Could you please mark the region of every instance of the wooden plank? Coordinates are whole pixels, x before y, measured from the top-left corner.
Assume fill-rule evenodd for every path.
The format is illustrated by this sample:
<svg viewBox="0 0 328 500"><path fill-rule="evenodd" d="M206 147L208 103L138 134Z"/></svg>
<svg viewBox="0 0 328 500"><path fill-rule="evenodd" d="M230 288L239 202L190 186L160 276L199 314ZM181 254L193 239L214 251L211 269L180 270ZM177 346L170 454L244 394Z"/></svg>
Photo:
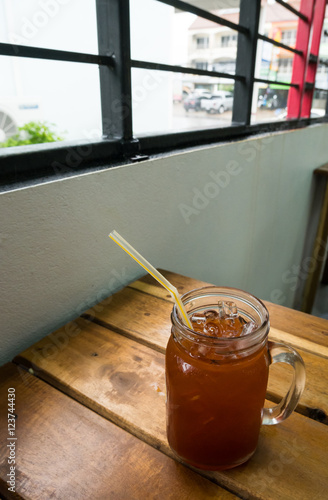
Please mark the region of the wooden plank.
<svg viewBox="0 0 328 500"><path fill-rule="evenodd" d="M321 345L315 343L306 339L300 338L296 336L281 330L271 327L269 334L269 338L273 340L287 343L297 349L302 349L302 351L306 351L327 359L328 357L328 347Z"/></svg>
<svg viewBox="0 0 328 500"><path fill-rule="evenodd" d="M32 366L38 376L44 379L92 409L168 455L173 456L166 439L165 423L164 368L164 355L148 347L93 323L78 319L75 323L75 329L78 334L72 337L59 348L57 336L48 336L20 355L16 360L28 367ZM200 473L244 498L271 499L280 500L294 498L323 498L328 486L328 478L326 472L326 452L328 444L328 427L295 413L290 418L278 426L263 427L257 452L248 463L240 467L226 472Z"/></svg>
<svg viewBox="0 0 328 500"><path fill-rule="evenodd" d="M309 314L274 304L265 302L266 305L269 311L271 326L276 329L286 332L300 339L300 346L301 344L301 339L307 340L321 346L328 347L328 321L325 319L313 316Z"/></svg>
<svg viewBox="0 0 328 500"><path fill-rule="evenodd" d="M77 333L64 341L65 332L61 329L44 338L15 358L15 362L32 368L37 375L55 386L125 429L137 434L133 426L133 419L141 420L146 419L150 407L154 417L147 430L147 436L160 435L162 441L166 434L162 423L159 428L158 423L161 419L165 422L165 386L163 381L164 365L164 355L143 345L81 318L74 321L70 326ZM142 398L142 404L135 405L135 400L138 393ZM154 394L160 402L159 406L153 408L153 402ZM120 417L121 407L124 407L124 420ZM108 407L104 402L104 398L108 400ZM157 441L150 444L157 446Z"/></svg>
<svg viewBox="0 0 328 500"><path fill-rule="evenodd" d="M263 301L268 309L270 317L271 326L276 329L286 332L300 339L304 339L316 344L328 347L328 321L314 316L266 301ZM129 287L160 298L168 301L173 302L171 297L161 285L153 279L149 274L130 284ZM207 283L164 270L159 271L175 286L181 294L185 293L189 290L210 285ZM290 342L294 345L301 345L294 342Z"/></svg>
<svg viewBox="0 0 328 500"><path fill-rule="evenodd" d="M166 345L170 334L171 328L170 316L173 304L169 301L137 291L129 287L127 287L90 309L82 316L96 321L100 324L106 327L111 328L120 333L139 340L145 344L161 352L165 352Z"/></svg>
<svg viewBox="0 0 328 500"><path fill-rule="evenodd" d="M81 499L94 498L98 500L149 499L162 498L174 499L181 498L185 499L196 498L207 499L212 498L232 500L235 496L194 472L184 467L156 450L40 380L11 363L0 368L0 395L1 399L0 422L0 493L5 499L20 498L37 500L52 499ZM16 436L16 494L8 492L7 478L8 468L8 449L3 443L8 443L7 408L7 397L8 387L15 388Z"/></svg>
<svg viewBox="0 0 328 500"><path fill-rule="evenodd" d="M88 310L89 317L103 326L125 335L155 349L161 353L165 353L166 345L170 335L171 328L170 315L172 308L172 303L154 296L146 294L128 287L111 297L109 303L103 302L98 305L96 310ZM328 401L326 395L326 389L328 373L328 347L318 345L305 339L299 339L295 336L272 328L269 335L269 339L289 343L294 346L303 358L307 368L307 381L305 390L297 408L298 412L318 419L322 422L328 423ZM272 370L270 389L266 397L274 402L279 401L286 392L288 387L285 383L285 375L287 368L280 364L278 370Z"/></svg>

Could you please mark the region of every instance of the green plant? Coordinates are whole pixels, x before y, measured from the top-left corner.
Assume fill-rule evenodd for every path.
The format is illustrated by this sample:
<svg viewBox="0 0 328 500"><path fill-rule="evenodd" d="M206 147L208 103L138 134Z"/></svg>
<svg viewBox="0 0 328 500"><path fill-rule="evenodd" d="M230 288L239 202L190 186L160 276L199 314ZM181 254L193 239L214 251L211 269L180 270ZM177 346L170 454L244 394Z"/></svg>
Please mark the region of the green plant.
<svg viewBox="0 0 328 500"><path fill-rule="evenodd" d="M55 131L51 127L53 124L48 125L47 123L43 122L30 122L18 128L18 133L9 138L4 142L0 143L0 148L35 144L53 142L60 141L64 139L57 135Z"/></svg>
<svg viewBox="0 0 328 500"><path fill-rule="evenodd" d="M234 84L218 84L217 86L218 90L224 90L222 91L232 92L233 94L234 90Z"/></svg>

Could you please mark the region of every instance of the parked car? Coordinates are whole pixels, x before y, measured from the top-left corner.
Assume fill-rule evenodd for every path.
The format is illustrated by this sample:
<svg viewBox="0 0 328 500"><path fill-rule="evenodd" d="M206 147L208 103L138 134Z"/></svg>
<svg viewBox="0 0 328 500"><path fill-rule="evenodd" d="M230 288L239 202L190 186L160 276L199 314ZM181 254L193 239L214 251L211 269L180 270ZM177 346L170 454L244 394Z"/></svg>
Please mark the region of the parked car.
<svg viewBox="0 0 328 500"><path fill-rule="evenodd" d="M201 102L202 100L206 100L211 98L211 94L209 93L201 93L195 92L197 93L192 93L188 95L184 101L184 107L187 112L191 109L192 109L196 111L200 111L201 107Z"/></svg>
<svg viewBox="0 0 328 500"><path fill-rule="evenodd" d="M210 99L201 99L201 108L205 110L208 113L223 113L224 111L231 110L233 106L233 94L230 92L222 91L218 91L211 95Z"/></svg>

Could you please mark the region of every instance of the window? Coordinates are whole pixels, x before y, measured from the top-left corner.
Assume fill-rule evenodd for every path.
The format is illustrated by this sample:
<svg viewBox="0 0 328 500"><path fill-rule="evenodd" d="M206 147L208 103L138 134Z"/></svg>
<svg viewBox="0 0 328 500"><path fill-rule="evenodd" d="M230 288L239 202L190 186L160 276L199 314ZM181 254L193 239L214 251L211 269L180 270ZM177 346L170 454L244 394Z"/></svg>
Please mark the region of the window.
<svg viewBox="0 0 328 500"><path fill-rule="evenodd" d="M197 62L197 60L195 63L195 67L196 69L207 70L208 68L208 63L206 62L201 61Z"/></svg>
<svg viewBox="0 0 328 500"><path fill-rule="evenodd" d="M321 39L321 44L327 44L328 42L328 29L323 29Z"/></svg>
<svg viewBox="0 0 328 500"><path fill-rule="evenodd" d="M282 30L281 33L281 42L285 44L286 45L292 46L295 45L296 41L296 29L292 29L294 30Z"/></svg>
<svg viewBox="0 0 328 500"><path fill-rule="evenodd" d="M207 49L209 46L209 37L197 37L196 40L197 49Z"/></svg>
<svg viewBox="0 0 328 500"><path fill-rule="evenodd" d="M327 74L328 72L328 60L322 61L324 60L321 60L318 65L317 70L317 74Z"/></svg>
<svg viewBox="0 0 328 500"><path fill-rule="evenodd" d="M221 47L232 47L237 45L237 35L225 35L221 37Z"/></svg>
<svg viewBox="0 0 328 500"><path fill-rule="evenodd" d="M234 74L236 69L236 61L234 60L225 60L221 61L218 61L214 62L213 66L213 70L219 72Z"/></svg>
<svg viewBox="0 0 328 500"><path fill-rule="evenodd" d="M293 58L284 58L282 59L278 59L278 72L281 73L288 73L292 71Z"/></svg>
<svg viewBox="0 0 328 500"><path fill-rule="evenodd" d="M63 141L12 148L0 148L0 174L2 185L47 175L70 175L80 170L142 160L152 154L262 131L304 126L310 123L311 106L321 109L319 120L326 120L327 74L325 50L319 54L318 39L325 47L328 19L319 0L304 2L300 13L301 1L285 2L281 0L222 0L218 3L207 0L81 0L76 4L61 0L49 2L10 0L0 0L0 70L0 141L14 137L25 115L34 123L43 112L49 122L61 123L57 134L63 136ZM218 111L209 107L216 101L207 98L222 95L231 103ZM296 119L291 124L280 118ZM302 82L295 76L305 74ZM65 112L66 122L60 122Z"/></svg>

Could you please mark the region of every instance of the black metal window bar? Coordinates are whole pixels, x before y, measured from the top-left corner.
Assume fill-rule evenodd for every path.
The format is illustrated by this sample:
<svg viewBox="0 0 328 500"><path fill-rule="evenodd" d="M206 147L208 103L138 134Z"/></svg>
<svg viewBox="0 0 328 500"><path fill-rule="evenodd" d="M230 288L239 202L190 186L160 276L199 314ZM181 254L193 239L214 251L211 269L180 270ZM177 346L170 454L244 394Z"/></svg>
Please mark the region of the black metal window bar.
<svg viewBox="0 0 328 500"><path fill-rule="evenodd" d="M137 161L146 158L148 154L164 152L171 149L192 146L268 130L288 129L292 127L301 127L311 122L306 119L250 125L253 89L254 83L279 84L289 88L297 85L289 83L262 79L254 76L258 39L300 55L300 51L258 33L261 0L240 0L239 25L181 0L154 0L230 28L238 33L236 68L235 74L157 63L130 59L130 27L129 0L96 0L99 55L97 55L0 43L0 55L43 59L99 65L103 131L103 139L86 144L90 152L77 168L98 167L104 163L107 167L119 161ZM177 132L137 138L133 136L131 72L132 68L137 68L215 77L222 77L234 80L235 87L232 120L232 124L228 127ZM2 184L9 184L21 180L54 174L54 160L57 166L56 174L60 173L70 175L72 170L67 164L67 157L73 152L78 154L82 141L69 142L30 147L7 148L0 151L0 179ZM302 19L307 19L290 5L281 0L275 1ZM62 172L58 171L58 165L62 165Z"/></svg>

